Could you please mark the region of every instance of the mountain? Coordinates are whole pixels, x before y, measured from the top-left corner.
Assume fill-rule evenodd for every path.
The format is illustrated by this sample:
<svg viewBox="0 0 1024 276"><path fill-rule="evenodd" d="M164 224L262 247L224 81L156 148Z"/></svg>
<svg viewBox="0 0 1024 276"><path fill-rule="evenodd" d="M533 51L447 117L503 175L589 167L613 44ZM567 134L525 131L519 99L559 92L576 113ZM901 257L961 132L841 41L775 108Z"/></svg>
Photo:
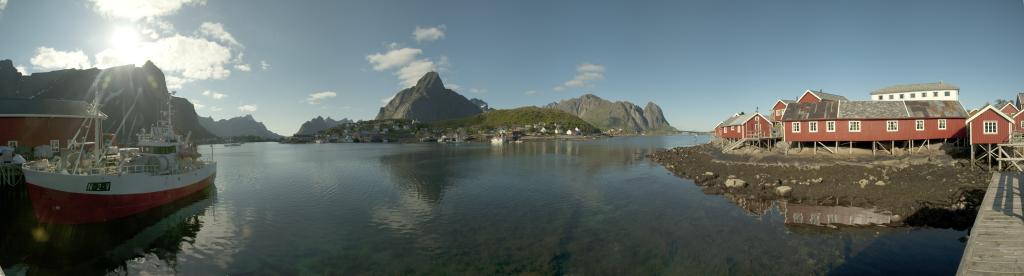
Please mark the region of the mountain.
<svg viewBox="0 0 1024 276"><path fill-rule="evenodd" d="M342 124L349 123L353 123L353 121L346 118L339 120L334 120L329 117L325 119L325 118L319 116L302 124L299 130L295 135L297 136L308 135L314 135L322 131L333 127Z"/></svg>
<svg viewBox="0 0 1024 276"><path fill-rule="evenodd" d="M452 90L445 88L437 72L429 72L419 79L415 86L400 91L390 100L388 104L381 108L376 119L410 119L425 122L430 122L472 116L482 112L479 106Z"/></svg>
<svg viewBox="0 0 1024 276"><path fill-rule="evenodd" d="M193 105L184 98L172 97L167 89L164 75L160 69L149 61L141 67L129 65L100 69L70 69L36 73L26 76L16 71L10 60L1 60L0 65L0 97L28 99L56 99L92 102L96 94L100 95L101 111L109 117L103 124L104 133L118 133L117 141L130 143L135 140L137 132L154 124L162 117L161 112L167 109L169 96L175 115L173 121L176 131L184 135L191 133L191 140L201 142L216 139L214 135L200 125Z"/></svg>
<svg viewBox="0 0 1024 276"><path fill-rule="evenodd" d="M215 120L211 117L200 117L199 122L201 125L215 135L222 138L249 136L253 136L268 139L278 139L283 137L268 130L264 124L255 120L251 115L240 116L228 119Z"/></svg>
<svg viewBox="0 0 1024 276"><path fill-rule="evenodd" d="M473 98L469 100L471 101L470 102L479 107L483 112L491 111L494 109L490 108L488 103L478 98Z"/></svg>
<svg viewBox="0 0 1024 276"><path fill-rule="evenodd" d="M651 101L643 108L629 102L623 101L610 102L592 94L585 94L580 97L549 104L544 107L564 111L577 116L599 128L606 130L615 129L621 129L626 132L638 133L645 132L673 132L678 131L665 120L662 109Z"/></svg>
<svg viewBox="0 0 1024 276"><path fill-rule="evenodd" d="M545 123L552 128L556 124L566 129L571 129L578 128L585 133L593 133L599 131L596 127L574 115L564 111L554 109L529 106L520 108L495 110L469 117L440 121L430 124L434 127L443 128L476 127L483 128L492 128L513 127L541 123Z"/></svg>

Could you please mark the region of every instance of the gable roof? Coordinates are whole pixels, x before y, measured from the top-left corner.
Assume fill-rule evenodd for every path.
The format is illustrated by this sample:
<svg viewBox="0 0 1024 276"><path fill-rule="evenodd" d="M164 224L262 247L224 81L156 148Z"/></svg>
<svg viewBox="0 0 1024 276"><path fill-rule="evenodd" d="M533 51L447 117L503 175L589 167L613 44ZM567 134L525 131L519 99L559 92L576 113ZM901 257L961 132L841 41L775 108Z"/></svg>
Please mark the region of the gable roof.
<svg viewBox="0 0 1024 276"><path fill-rule="evenodd" d="M823 101L816 103L795 103L788 107L782 119L784 121L819 120L842 119L905 119L928 118L964 118L969 115L959 102L955 101L849 101L841 102Z"/></svg>
<svg viewBox="0 0 1024 276"><path fill-rule="evenodd" d="M985 112L991 110L1005 119L1012 122L1013 121L1015 121L1010 117L1002 112L991 105L986 105L986 106L978 110L971 115L966 121L966 123L969 123Z"/></svg>
<svg viewBox="0 0 1024 276"><path fill-rule="evenodd" d="M821 90L816 91L814 90L806 90L798 99L802 98L805 95L809 93L813 95L819 99L823 101L849 101L846 97L834 94L824 92Z"/></svg>
<svg viewBox="0 0 1024 276"><path fill-rule="evenodd" d="M93 118L97 116L91 113L91 105L83 101L56 100L54 99L29 99L7 98L0 98L0 117L59 117L82 118ZM107 117L101 113L100 116Z"/></svg>
<svg viewBox="0 0 1024 276"><path fill-rule="evenodd" d="M907 92L927 91L938 90L957 90L961 89L958 86L940 81L936 83L927 83L905 84L895 85L882 88L874 91L869 94L873 95Z"/></svg>
<svg viewBox="0 0 1024 276"><path fill-rule="evenodd" d="M725 126L730 126L732 122L743 115L738 113L731 116L725 120L720 123L719 123L718 127Z"/></svg>
<svg viewBox="0 0 1024 276"><path fill-rule="evenodd" d="M1008 106L1012 107L1012 108L1017 111L1013 112L1014 113L1018 112L1021 110L1012 102L1008 102L1001 107L998 109L1002 110L1006 108Z"/></svg>
<svg viewBox="0 0 1024 276"><path fill-rule="evenodd" d="M795 100L791 100L779 99L774 105L773 103L773 107L779 103L781 102L782 103L787 106L792 103L793 103L797 102Z"/></svg>

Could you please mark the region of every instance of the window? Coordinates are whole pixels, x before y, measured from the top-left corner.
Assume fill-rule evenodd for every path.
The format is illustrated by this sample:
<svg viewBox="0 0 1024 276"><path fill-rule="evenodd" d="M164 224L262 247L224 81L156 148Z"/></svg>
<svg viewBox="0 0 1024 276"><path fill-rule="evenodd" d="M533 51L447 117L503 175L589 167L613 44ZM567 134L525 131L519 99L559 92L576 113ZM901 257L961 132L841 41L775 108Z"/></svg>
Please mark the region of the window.
<svg viewBox="0 0 1024 276"><path fill-rule="evenodd" d="M808 125L808 131L812 133L814 133L818 132L818 122L809 122Z"/></svg>
<svg viewBox="0 0 1024 276"><path fill-rule="evenodd" d="M861 130L861 122L859 121L850 121L849 120L848 125L849 132L860 132Z"/></svg>
<svg viewBox="0 0 1024 276"><path fill-rule="evenodd" d="M890 121L886 121L886 131L889 132L897 132L898 130L898 121L894 120L888 120Z"/></svg>
<svg viewBox="0 0 1024 276"><path fill-rule="evenodd" d="M1022 120L1020 124L1022 129L1023 127L1024 129L1024 120Z"/></svg>
<svg viewBox="0 0 1024 276"><path fill-rule="evenodd" d="M916 120L915 123L915 130L920 131L926 130L925 129L925 124L924 120Z"/></svg>
<svg viewBox="0 0 1024 276"><path fill-rule="evenodd" d="M998 126L996 121L984 121L983 124L983 134L997 134L998 130Z"/></svg>
<svg viewBox="0 0 1024 276"><path fill-rule="evenodd" d="M938 92L936 91L934 92L933 93L933 97L938 97Z"/></svg>
<svg viewBox="0 0 1024 276"><path fill-rule="evenodd" d="M835 121L827 121L826 124L826 132L835 132Z"/></svg>
<svg viewBox="0 0 1024 276"><path fill-rule="evenodd" d="M949 95L950 97L950 91L945 91L944 94L944 96L948 97Z"/></svg>
<svg viewBox="0 0 1024 276"><path fill-rule="evenodd" d="M910 93L910 98L915 98L916 96L916 94L914 93Z"/></svg>
<svg viewBox="0 0 1024 276"><path fill-rule="evenodd" d="M800 122L793 122L792 125L792 132L795 133L799 133L801 132L800 127Z"/></svg>
<svg viewBox="0 0 1024 276"><path fill-rule="evenodd" d="M900 99L904 99L904 94L900 94L899 97Z"/></svg>
<svg viewBox="0 0 1024 276"><path fill-rule="evenodd" d="M878 98L878 100L883 100L883 96L881 95L879 95Z"/></svg>
<svg viewBox="0 0 1024 276"><path fill-rule="evenodd" d="M18 141L14 140L12 140L7 142L7 146L13 148L17 148L18 146Z"/></svg>
<svg viewBox="0 0 1024 276"><path fill-rule="evenodd" d="M890 100L894 99L894 96L890 94L889 96L888 94L888 97Z"/></svg>
<svg viewBox="0 0 1024 276"><path fill-rule="evenodd" d="M946 130L947 126L947 124L946 119L939 119L938 122L938 129L941 130Z"/></svg>
<svg viewBox="0 0 1024 276"><path fill-rule="evenodd" d="M922 98L927 97L927 93L926 92L922 92L921 95Z"/></svg>
<svg viewBox="0 0 1024 276"><path fill-rule="evenodd" d="M52 152L59 152L60 146L59 140L50 140L50 142L49 144L51 148Z"/></svg>

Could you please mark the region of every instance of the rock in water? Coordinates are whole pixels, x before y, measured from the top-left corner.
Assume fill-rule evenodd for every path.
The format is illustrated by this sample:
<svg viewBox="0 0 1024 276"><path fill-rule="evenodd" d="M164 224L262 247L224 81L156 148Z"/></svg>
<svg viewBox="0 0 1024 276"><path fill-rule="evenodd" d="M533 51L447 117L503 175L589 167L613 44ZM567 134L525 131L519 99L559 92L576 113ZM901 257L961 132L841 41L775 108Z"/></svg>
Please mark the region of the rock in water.
<svg viewBox="0 0 1024 276"><path fill-rule="evenodd" d="M405 89L396 94L385 106L381 107L376 119L410 119L425 122L431 122L472 116L482 113L481 108L455 91L445 88L437 72L428 72L417 82L416 86Z"/></svg>
<svg viewBox="0 0 1024 276"><path fill-rule="evenodd" d="M730 178L725 181L725 186L731 188L741 188L746 186L746 182L745 181L740 179Z"/></svg>
<svg viewBox="0 0 1024 276"><path fill-rule="evenodd" d="M677 130L670 126L664 117L661 108L650 101L644 109L632 103L622 101L614 102L608 101L592 94L585 94L580 97L549 104L544 107L562 110L577 116L601 129L608 130L616 130L620 129L624 132L632 133L651 132L673 132Z"/></svg>

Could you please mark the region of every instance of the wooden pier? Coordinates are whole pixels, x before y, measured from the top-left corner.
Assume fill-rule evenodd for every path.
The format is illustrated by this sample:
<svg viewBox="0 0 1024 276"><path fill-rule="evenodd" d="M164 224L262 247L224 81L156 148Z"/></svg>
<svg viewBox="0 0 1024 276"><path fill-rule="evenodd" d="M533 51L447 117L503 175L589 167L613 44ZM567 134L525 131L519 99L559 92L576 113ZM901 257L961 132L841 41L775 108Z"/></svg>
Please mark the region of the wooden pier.
<svg viewBox="0 0 1024 276"><path fill-rule="evenodd" d="M1024 214L1021 195L1024 182L1024 173L1016 172L995 172L989 185L970 234L969 240L958 269L957 275L1024 275Z"/></svg>

